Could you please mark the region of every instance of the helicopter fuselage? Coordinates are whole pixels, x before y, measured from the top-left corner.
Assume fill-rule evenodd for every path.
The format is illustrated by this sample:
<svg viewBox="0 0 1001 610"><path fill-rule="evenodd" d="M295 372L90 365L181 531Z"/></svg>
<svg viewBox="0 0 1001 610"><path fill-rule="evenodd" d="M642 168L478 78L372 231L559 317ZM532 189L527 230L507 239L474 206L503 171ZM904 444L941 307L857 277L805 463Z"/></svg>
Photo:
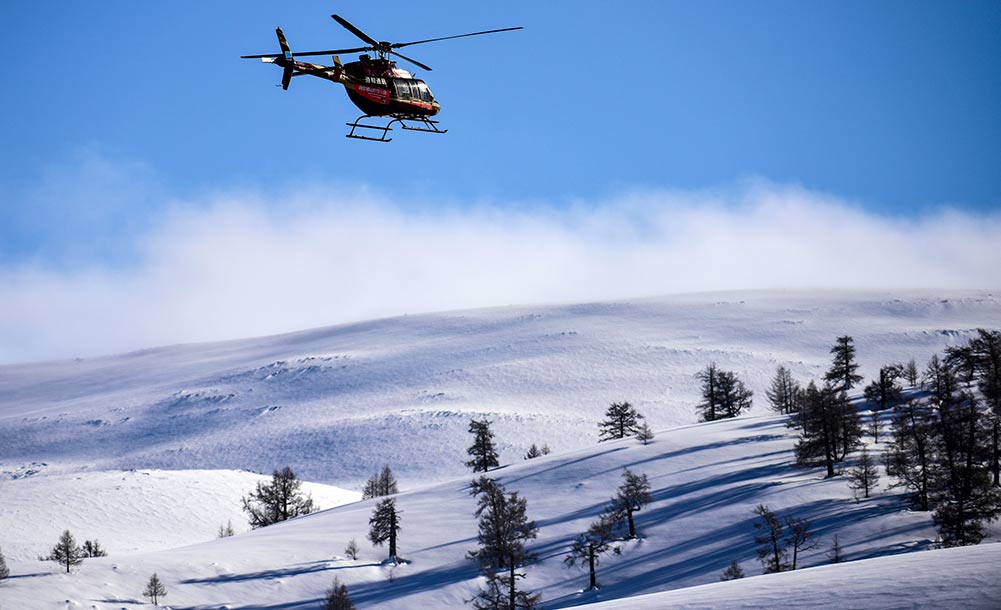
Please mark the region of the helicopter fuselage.
<svg viewBox="0 0 1001 610"><path fill-rule="evenodd" d="M342 65L336 57L334 66L326 66L295 60L288 61L283 55L267 61L283 67L290 65L294 68L293 76L314 76L344 85L349 98L361 111L370 116L402 115L428 117L435 116L442 109L425 82L414 78L409 71L396 67L396 62L386 59L372 59L364 54L359 60Z"/></svg>

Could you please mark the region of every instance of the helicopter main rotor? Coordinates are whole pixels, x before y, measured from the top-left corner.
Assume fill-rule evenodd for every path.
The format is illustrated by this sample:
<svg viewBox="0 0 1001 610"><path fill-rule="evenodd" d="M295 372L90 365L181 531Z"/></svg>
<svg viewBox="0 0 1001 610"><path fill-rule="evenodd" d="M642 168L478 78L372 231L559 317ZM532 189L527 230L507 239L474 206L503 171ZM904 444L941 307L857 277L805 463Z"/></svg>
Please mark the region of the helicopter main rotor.
<svg viewBox="0 0 1001 610"><path fill-rule="evenodd" d="M400 53L396 49L414 45L446 40L523 29L522 26L490 30L450 36L400 43L395 43L376 40L337 14L330 15L335 21L370 46L345 49L335 49L319 51L295 52L295 57L307 56L334 55L352 53L376 52L381 59L385 59L389 55L394 55L427 71L432 71L432 68L417 60ZM277 53L268 55L242 56L246 58L278 57Z"/></svg>

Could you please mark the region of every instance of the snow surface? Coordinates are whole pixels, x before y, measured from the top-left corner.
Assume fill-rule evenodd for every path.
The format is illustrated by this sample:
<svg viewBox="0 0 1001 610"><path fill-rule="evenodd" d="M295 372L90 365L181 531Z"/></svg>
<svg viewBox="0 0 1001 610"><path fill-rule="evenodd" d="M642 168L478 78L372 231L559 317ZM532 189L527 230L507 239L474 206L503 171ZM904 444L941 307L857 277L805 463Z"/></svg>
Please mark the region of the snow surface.
<svg viewBox="0 0 1001 610"><path fill-rule="evenodd" d="M987 543L975 549L932 550L936 534L929 514L910 510L901 494L882 483L875 497L855 502L843 478L824 479L821 469L793 467L793 437L783 417L768 413L761 398L777 364L786 364L801 381L817 377L828 367L830 346L837 335L853 335L864 374L871 376L881 364L916 358L921 364L933 353L1001 320L1001 296L991 292L767 292L689 295L608 303L507 308L403 317L251 340L160 348L99 359L0 366L0 540L13 576L0 586L3 610L85 608L116 610L141 607L140 591L154 570L167 585L169 607L195 609L315 609L334 576L346 583L359 609L462 608L482 581L466 553L475 548L476 525L464 461L469 416L493 418L505 466L491 474L526 497L541 534L531 547L538 555L524 582L550 610L618 599L611 608L694 607L986 607L999 598L999 544ZM225 468L268 472L287 463L306 478L355 488L385 462L401 477L401 565L384 565L386 548L372 548L365 538L374 501L360 501L231 538L213 539L216 529L228 516L242 530L234 504L257 478ZM654 501L636 516L641 540L621 542L621 555L606 557L599 569L600 592L583 592L587 572L562 564L568 545L605 507L627 467L650 476ZM826 564L825 547L837 532L849 560L874 560L718 584L720 572L735 559L749 575L761 574L754 550L753 508L763 502L780 514L809 518L823 544L801 557L802 567ZM734 420L695 425L696 373L712 360L739 373L758 394L755 410ZM658 435L647 447L633 440L596 444L596 422L614 400L631 400L647 416ZM71 574L33 557L69 524L79 539L98 537L112 556L88 560ZM548 442L557 453L527 462L520 458L530 443ZM362 548L359 560L346 560L342 550L352 537ZM830 585L815 593L820 581L855 585L848 595ZM353 499L332 489L330 503Z"/></svg>
<svg viewBox="0 0 1001 610"><path fill-rule="evenodd" d="M755 412L764 412L764 391L778 363L787 365L798 379L818 378L829 364L829 349L837 335L853 335L864 375L871 376L882 364L915 358L922 365L931 354L968 337L976 327L996 327L1001 319L1001 292L979 291L769 291L689 295L617 302L502 308L400 317L257 339L159 348L104 358L0 366L0 470L15 470L37 461L47 462L50 471L138 469L243 469L267 473L288 463L305 479L356 489L376 468L392 463L404 487L462 475L469 417L487 416L494 421L503 461L519 460L529 444L547 442L556 451L578 450L595 442L597 422L611 401L630 400L656 429L693 423L698 384L693 375L714 359L722 368L736 370L757 394Z"/></svg>
<svg viewBox="0 0 1001 610"><path fill-rule="evenodd" d="M174 548L214 539L220 526L230 522L237 533L250 530L246 514L242 509L241 498L256 487L257 481L269 481L270 477L239 471L167 471L151 470L84 472L69 474L46 474L44 465L37 464L19 472L0 472L0 547L7 558L28 561L48 553L62 532L68 528L81 545L85 539L97 539L112 556ZM360 493L326 485L306 482L302 491L310 494L317 506L323 509L359 500Z"/></svg>
<svg viewBox="0 0 1001 610"><path fill-rule="evenodd" d="M855 502L843 478L824 479L822 469L793 467L793 437L780 415L746 417L661 431L646 447L633 439L597 444L582 450L510 464L492 472L503 484L527 497L530 517L541 527L539 537L530 546L539 560L526 570L525 587L543 593L545 608L554 609L716 582L729 561L737 560L749 575L762 573L755 556L753 508L765 502L781 516L794 515L810 519L822 544L800 558L803 567L827 563L826 549L833 534L838 533L848 561L931 549L936 535L929 513L910 511L901 495L881 489L874 498ZM373 548L365 539L374 500L357 502L237 536L164 551L87 560L74 574L63 574L52 562L10 561L13 577L2 588L3 607L32 609L82 607L104 610L135 607L144 582L154 570L166 583L172 608L315 608L334 576L345 582L359 608L413 609L462 607L480 584L476 566L465 554L475 548L476 523L468 476L399 493L397 501L401 514L400 554L410 562L397 566L383 564L386 548ZM606 557L599 569L600 592L582 592L588 578L584 570L566 567L562 560L573 538L603 511L620 480L624 466L649 475L654 501L636 515L641 540L621 542L621 555ZM968 577L982 583L954 593L975 608L999 584L990 581L992 572L975 571ZM881 588L920 603L926 590L884 579ZM358 560L345 559L342 550L351 538L356 538L362 551ZM1001 556L1001 544L984 544L985 552ZM766 579L756 595L765 596L775 591ZM926 581L923 588L942 588L938 581ZM831 595L828 607L841 606L838 597Z"/></svg>

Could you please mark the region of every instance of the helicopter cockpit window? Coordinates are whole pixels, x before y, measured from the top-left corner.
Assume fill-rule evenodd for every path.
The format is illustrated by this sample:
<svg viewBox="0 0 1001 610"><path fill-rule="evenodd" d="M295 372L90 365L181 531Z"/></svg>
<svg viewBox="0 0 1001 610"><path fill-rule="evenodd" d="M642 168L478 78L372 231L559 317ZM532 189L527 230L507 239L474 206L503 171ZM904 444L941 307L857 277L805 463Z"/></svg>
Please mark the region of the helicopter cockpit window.
<svg viewBox="0 0 1001 610"><path fill-rule="evenodd" d="M432 97L429 89L425 83L419 82L417 85L420 94L420 98L424 101L428 102L432 101Z"/></svg>
<svg viewBox="0 0 1001 610"><path fill-rule="evenodd" d="M401 80L397 80L395 83L397 94L400 97L411 97L410 85L405 81Z"/></svg>

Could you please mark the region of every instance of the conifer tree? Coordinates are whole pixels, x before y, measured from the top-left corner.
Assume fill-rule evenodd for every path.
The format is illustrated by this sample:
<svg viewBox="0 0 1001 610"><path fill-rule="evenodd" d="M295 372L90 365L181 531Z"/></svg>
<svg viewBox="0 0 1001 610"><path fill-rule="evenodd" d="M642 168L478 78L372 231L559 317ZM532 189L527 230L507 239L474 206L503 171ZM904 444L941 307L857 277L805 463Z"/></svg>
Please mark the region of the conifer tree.
<svg viewBox="0 0 1001 610"><path fill-rule="evenodd" d="M396 510L395 498L390 497L378 503L370 519L370 531L368 537L375 546L380 546L388 541L389 545L389 560L394 563L398 563L397 546L397 534L400 530L400 513Z"/></svg>
<svg viewBox="0 0 1001 610"><path fill-rule="evenodd" d="M157 605L159 598L168 595L165 586L155 573L152 574L143 592L143 596L149 598L152 604Z"/></svg>
<svg viewBox="0 0 1001 610"><path fill-rule="evenodd" d="M542 452L534 442L528 450L524 458L526 460L533 459L542 456L543 454Z"/></svg>
<svg viewBox="0 0 1001 610"><path fill-rule="evenodd" d="M933 517L945 547L978 544L985 536L984 525L998 517L1001 512L1001 492L991 484L987 446L989 429L980 410L977 398L971 393L959 393L935 405L938 414L942 438L940 446L942 452L943 482L936 496L936 506Z"/></svg>
<svg viewBox="0 0 1001 610"><path fill-rule="evenodd" d="M9 578L10 572L1 549L0 550L0 582Z"/></svg>
<svg viewBox="0 0 1001 610"><path fill-rule="evenodd" d="M863 380L862 376L857 373L858 365L855 361L855 349L852 337L848 336L837 337L835 345L829 350L833 357L831 367L825 375L825 380L829 382L834 386L847 394L857 384Z"/></svg>
<svg viewBox="0 0 1001 610"><path fill-rule="evenodd" d="M650 427L648 426L646 422L642 422L639 426L639 428L636 434L636 438L646 445L654 438L654 433Z"/></svg>
<svg viewBox="0 0 1001 610"><path fill-rule="evenodd" d="M646 474L635 474L627 468L623 472L623 481L616 494L611 501L611 511L620 521L625 519L628 524L629 538L636 538L637 534L634 522L633 513L641 510L643 506L651 501L650 486Z"/></svg>
<svg viewBox="0 0 1001 610"><path fill-rule="evenodd" d="M82 563L83 557L82 549L77 545L74 538L69 530L65 530L57 543L52 549L49 556L44 559L53 561L65 567L66 573L70 572L71 567Z"/></svg>
<svg viewBox="0 0 1001 610"><path fill-rule="evenodd" d="M753 392L731 371L719 371L717 380L718 402L725 418L732 418L737 416L743 411L749 409L752 405Z"/></svg>
<svg viewBox="0 0 1001 610"><path fill-rule="evenodd" d="M781 572L789 567L787 562L788 552L784 545L785 535L783 525L776 515L765 505L759 504L753 512L761 518L754 523L755 529L762 532L753 539L759 546L757 553L758 558L761 562L765 573Z"/></svg>
<svg viewBox="0 0 1001 610"><path fill-rule="evenodd" d="M355 610L355 606L349 596L346 585L342 583L335 577L330 589L328 589L325 599L324 610Z"/></svg>
<svg viewBox="0 0 1001 610"><path fill-rule="evenodd" d="M745 576L741 566L736 561L732 561L730 565L724 571L720 578L720 581L726 581L744 578Z"/></svg>
<svg viewBox="0 0 1001 610"><path fill-rule="evenodd" d="M828 550L827 555L831 563L839 563L843 561L843 549L840 543L839 536L838 534L834 534L831 545Z"/></svg>
<svg viewBox="0 0 1001 610"><path fill-rule="evenodd" d="M368 499L396 494L399 492L397 481L389 465L385 465L381 471L373 474L364 485L362 499Z"/></svg>
<svg viewBox="0 0 1001 610"><path fill-rule="evenodd" d="M912 398L897 407L893 422L893 441L887 449L883 459L887 474L897 480L889 487L904 487L910 494L912 504L921 511L930 511L930 496L934 480L936 438L931 413L928 408Z"/></svg>
<svg viewBox="0 0 1001 610"><path fill-rule="evenodd" d="M615 521L614 515L605 513L590 525L587 531L576 538L564 560L568 566L584 565L586 561L589 568L589 585L587 590L594 590L600 588L596 579L596 569L600 563L600 558L605 554L611 551L617 554L620 552L620 548L611 546Z"/></svg>
<svg viewBox="0 0 1001 610"><path fill-rule="evenodd" d="M978 335L969 344L972 357L974 361L978 387L989 410L988 421L991 432L990 452L991 458L992 483L994 487L1001 487L1001 331L990 331L981 328L977 330Z"/></svg>
<svg viewBox="0 0 1001 610"><path fill-rule="evenodd" d="M280 470L274 470L270 483L258 482L255 490L242 499L243 508L248 514L251 527L255 529L314 512L316 508L310 495L303 495L301 491L301 483L289 465Z"/></svg>
<svg viewBox="0 0 1001 610"><path fill-rule="evenodd" d="M527 519L527 501L515 492L508 493L500 483L484 475L472 483L472 494L477 496L478 505L475 515L479 520L478 535L479 549L469 552L468 556L479 561L483 573L487 578L487 589L482 589L476 599L477 608L533 608L541 596L520 590L516 583L526 575L516 569L534 560L534 556L526 550L525 544L537 536L538 530L535 522ZM491 606L497 599L501 600L501 606ZM500 575L495 572L502 569Z"/></svg>
<svg viewBox="0 0 1001 610"><path fill-rule="evenodd" d="M695 407L700 414L700 421L714 421L722 416L722 411L719 402L719 391L717 386L719 370L715 362L711 362L706 368L696 374L696 378L701 382L701 391L702 401Z"/></svg>
<svg viewBox="0 0 1001 610"><path fill-rule="evenodd" d="M909 387L917 387L919 379L919 374L916 363L914 358L911 358L905 367L903 374L909 385Z"/></svg>
<svg viewBox="0 0 1001 610"><path fill-rule="evenodd" d="M622 439L634 435L638 432L640 422L643 418L629 402L612 403L606 411L604 420L599 423L599 442Z"/></svg>
<svg viewBox="0 0 1001 610"><path fill-rule="evenodd" d="M798 558L801 553L817 546L818 542L815 538L815 532L810 530L811 523L804 518L790 517L785 518L786 526L786 538L787 548L792 548L792 559L791 570L797 569Z"/></svg>
<svg viewBox="0 0 1001 610"><path fill-rule="evenodd" d="M871 490L875 488L880 478L877 466L874 459L870 456L867 448L863 447L860 453L857 466L848 471L848 483L857 501L861 493L864 498L869 498Z"/></svg>
<svg viewBox="0 0 1001 610"><path fill-rule="evenodd" d="M769 388L766 392L766 396L773 410L781 414L790 414L797 410L799 397L802 391L799 385L792 376L791 372L786 367L779 365Z"/></svg>
<svg viewBox="0 0 1001 610"><path fill-rule="evenodd" d="M224 525L220 525L217 533L217 537L220 538L230 537L235 535L235 531L232 524L231 519Z"/></svg>
<svg viewBox="0 0 1001 610"><path fill-rule="evenodd" d="M892 407L900 401L902 397L901 389L897 384L897 380L902 374L902 368L898 365L881 366L878 377L865 387L864 395L869 404L872 415L871 426L875 442L879 443L878 436L880 425L879 413Z"/></svg>
<svg viewBox="0 0 1001 610"><path fill-rule="evenodd" d="M485 472L499 466L498 455L493 439L494 435L490 429L491 422L485 419L481 421L471 420L468 431L474 435L473 444L467 449L467 453L472 457L465 465L472 468L473 472Z"/></svg>
<svg viewBox="0 0 1001 610"><path fill-rule="evenodd" d="M346 556L352 560L357 560L359 551L356 541L353 537L349 542L345 548L344 552Z"/></svg>
<svg viewBox="0 0 1001 610"><path fill-rule="evenodd" d="M828 385L819 390L811 380L802 396L799 409L792 414L789 425L798 429L800 438L795 447L795 451L797 463L806 465L816 463L819 459L826 467L828 478L835 475L834 464L837 459L836 452L836 442L840 421L834 392Z"/></svg>
<svg viewBox="0 0 1001 610"><path fill-rule="evenodd" d="M103 557L107 556L106 550L101 547L97 539L93 541L86 539L81 549L82 557L86 558Z"/></svg>

